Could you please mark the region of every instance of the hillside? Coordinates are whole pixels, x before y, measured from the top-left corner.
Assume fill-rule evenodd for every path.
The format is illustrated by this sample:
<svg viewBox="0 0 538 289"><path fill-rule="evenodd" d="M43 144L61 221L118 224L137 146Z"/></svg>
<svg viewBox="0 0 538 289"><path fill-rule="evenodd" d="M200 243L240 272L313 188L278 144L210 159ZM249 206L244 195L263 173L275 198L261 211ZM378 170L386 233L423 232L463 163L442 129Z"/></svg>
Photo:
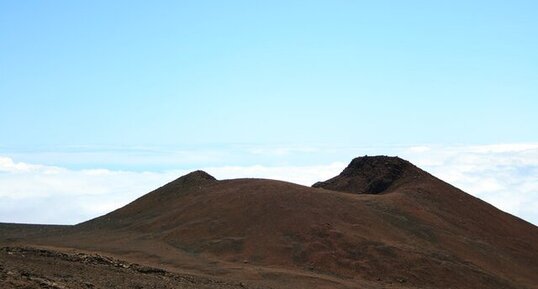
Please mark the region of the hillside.
<svg viewBox="0 0 538 289"><path fill-rule="evenodd" d="M111 213L61 231L28 238L17 243L93 251L161 267L168 270L195 272L276 288L323 288L538 288L538 228L498 209L438 179L408 162L396 157L356 157L340 175L309 187L278 181L262 179L217 180L205 172L197 171L181 177Z"/></svg>

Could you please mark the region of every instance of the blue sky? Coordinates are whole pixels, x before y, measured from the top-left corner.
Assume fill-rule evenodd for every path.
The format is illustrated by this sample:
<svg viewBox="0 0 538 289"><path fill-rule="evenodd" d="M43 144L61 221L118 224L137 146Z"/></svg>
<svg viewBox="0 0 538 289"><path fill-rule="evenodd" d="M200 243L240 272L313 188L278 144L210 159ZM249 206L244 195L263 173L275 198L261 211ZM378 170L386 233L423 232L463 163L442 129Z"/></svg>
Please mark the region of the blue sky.
<svg viewBox="0 0 538 289"><path fill-rule="evenodd" d="M189 169L211 168L225 177L248 175L275 177L286 176L304 184L333 173L353 157L365 154L401 154L499 206L507 201L496 195L488 200L486 192L512 190L512 183L476 185L494 175L504 179L508 173L524 188L518 209L504 208L515 214L538 207L537 173L538 89L538 1L150 1L0 1L0 185L0 207L18 208L15 195L43 187L38 181L33 188L21 185L44 179L52 166L71 178L73 191L81 182L88 187L86 170L108 170L110 183L131 178L119 172L137 173L136 178L153 186ZM101 180L95 179L96 191L123 198L103 209L113 208L151 188L138 184L101 192ZM77 216L67 214L43 218L49 222L73 222L102 213L104 209ZM0 221L40 221L9 216L24 216L32 208L20 208L15 212L0 214ZM506 161L495 172L485 169L495 157ZM55 195L56 185L43 194L59 202L70 195ZM470 159L483 174L470 178ZM317 171L324 172L301 178L296 175ZM521 215L538 223L538 215ZM226 166L237 175L225 173Z"/></svg>
<svg viewBox="0 0 538 289"><path fill-rule="evenodd" d="M311 143L358 145L416 143L486 143L535 141L538 129L537 98L538 86L538 20L535 16L538 6L535 1L420 1L246 1L155 1L151 4L144 1L2 1L0 5L0 80L2 145L8 147L47 145L182 145L252 143L298 144Z"/></svg>

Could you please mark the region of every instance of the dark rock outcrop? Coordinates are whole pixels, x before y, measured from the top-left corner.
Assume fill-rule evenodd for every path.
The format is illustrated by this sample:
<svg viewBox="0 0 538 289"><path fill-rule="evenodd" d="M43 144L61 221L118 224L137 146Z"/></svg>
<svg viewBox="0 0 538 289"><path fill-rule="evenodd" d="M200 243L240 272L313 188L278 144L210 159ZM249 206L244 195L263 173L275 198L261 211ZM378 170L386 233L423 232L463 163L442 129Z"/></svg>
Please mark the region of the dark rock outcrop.
<svg viewBox="0 0 538 289"><path fill-rule="evenodd" d="M409 162L398 157L380 156L365 156L353 159L347 167L337 176L326 181L314 183L313 187L345 192L364 194L378 194L386 192L396 185L409 179L409 177L415 177L425 172L419 169Z"/></svg>

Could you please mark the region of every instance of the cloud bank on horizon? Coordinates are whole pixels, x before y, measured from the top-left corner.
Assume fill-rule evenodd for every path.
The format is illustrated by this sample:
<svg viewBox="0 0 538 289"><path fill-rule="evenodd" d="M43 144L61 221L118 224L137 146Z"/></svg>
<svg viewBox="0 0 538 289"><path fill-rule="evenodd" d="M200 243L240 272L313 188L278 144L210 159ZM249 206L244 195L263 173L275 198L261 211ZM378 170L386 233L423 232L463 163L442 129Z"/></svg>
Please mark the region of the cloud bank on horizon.
<svg viewBox="0 0 538 289"><path fill-rule="evenodd" d="M283 180L305 185L309 185L336 175L346 166L350 159L339 159L329 163L291 165L287 164L275 165L254 165L250 164L231 166L220 165L196 167L173 170L140 171L96 168L88 169L71 169L64 167L21 162L7 156L0 156L0 222L38 223L55 224L75 224L106 213L127 204L142 195L194 169L203 169L219 179L246 177L256 177ZM538 173L538 144L498 144L496 145L464 146L416 146L391 148L387 154L399 155L440 178L492 204L500 209L538 225L538 181L535 177ZM277 155L284 157L297 153L297 149L276 148L272 149L263 148L249 151L258 155ZM299 149L304 153L323 154L323 149Z"/></svg>

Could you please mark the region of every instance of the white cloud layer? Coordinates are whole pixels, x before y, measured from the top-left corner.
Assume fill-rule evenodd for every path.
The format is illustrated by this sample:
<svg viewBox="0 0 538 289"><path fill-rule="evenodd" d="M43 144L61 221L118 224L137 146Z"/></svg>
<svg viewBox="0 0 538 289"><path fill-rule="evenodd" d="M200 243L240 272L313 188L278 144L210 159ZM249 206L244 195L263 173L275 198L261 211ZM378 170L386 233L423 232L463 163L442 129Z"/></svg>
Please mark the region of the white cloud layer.
<svg viewBox="0 0 538 289"><path fill-rule="evenodd" d="M0 221L7 222L72 224L92 218L124 205L138 197L143 193L148 192L173 179L177 174L173 172L156 173L150 172L139 172L113 171L104 169L82 170L73 170L57 167L28 164L14 161L6 157L0 157Z"/></svg>
<svg viewBox="0 0 538 289"><path fill-rule="evenodd" d="M528 221L534 224L538 224L538 144L499 144L497 145L469 146L439 147L431 146L425 151L423 147L418 151L412 147L402 151L402 156L410 160L420 167L449 183L453 184L463 190L492 204L498 208Z"/></svg>
<svg viewBox="0 0 538 289"><path fill-rule="evenodd" d="M190 171L191 170L156 171L141 172L103 169L69 169L61 167L18 162L10 157L0 156L0 222L11 222L62 224L74 224L101 215L126 204L138 197ZM538 225L538 144L497 144L478 146L429 146L399 147L390 148L387 152L403 157L440 178L506 211ZM340 159L333 163L314 165L310 164L301 166L281 165L264 166L260 165L228 166L216 166L202 168L219 179L243 177L252 177L278 179L311 186L316 181L325 180L337 174L346 166L350 159ZM260 149L255 153L263 155L284 151L293 155L293 150L275 148L274 150ZM307 151L316 154L323 154L323 148L312 148ZM353 149L357 155L361 155L361 151Z"/></svg>

